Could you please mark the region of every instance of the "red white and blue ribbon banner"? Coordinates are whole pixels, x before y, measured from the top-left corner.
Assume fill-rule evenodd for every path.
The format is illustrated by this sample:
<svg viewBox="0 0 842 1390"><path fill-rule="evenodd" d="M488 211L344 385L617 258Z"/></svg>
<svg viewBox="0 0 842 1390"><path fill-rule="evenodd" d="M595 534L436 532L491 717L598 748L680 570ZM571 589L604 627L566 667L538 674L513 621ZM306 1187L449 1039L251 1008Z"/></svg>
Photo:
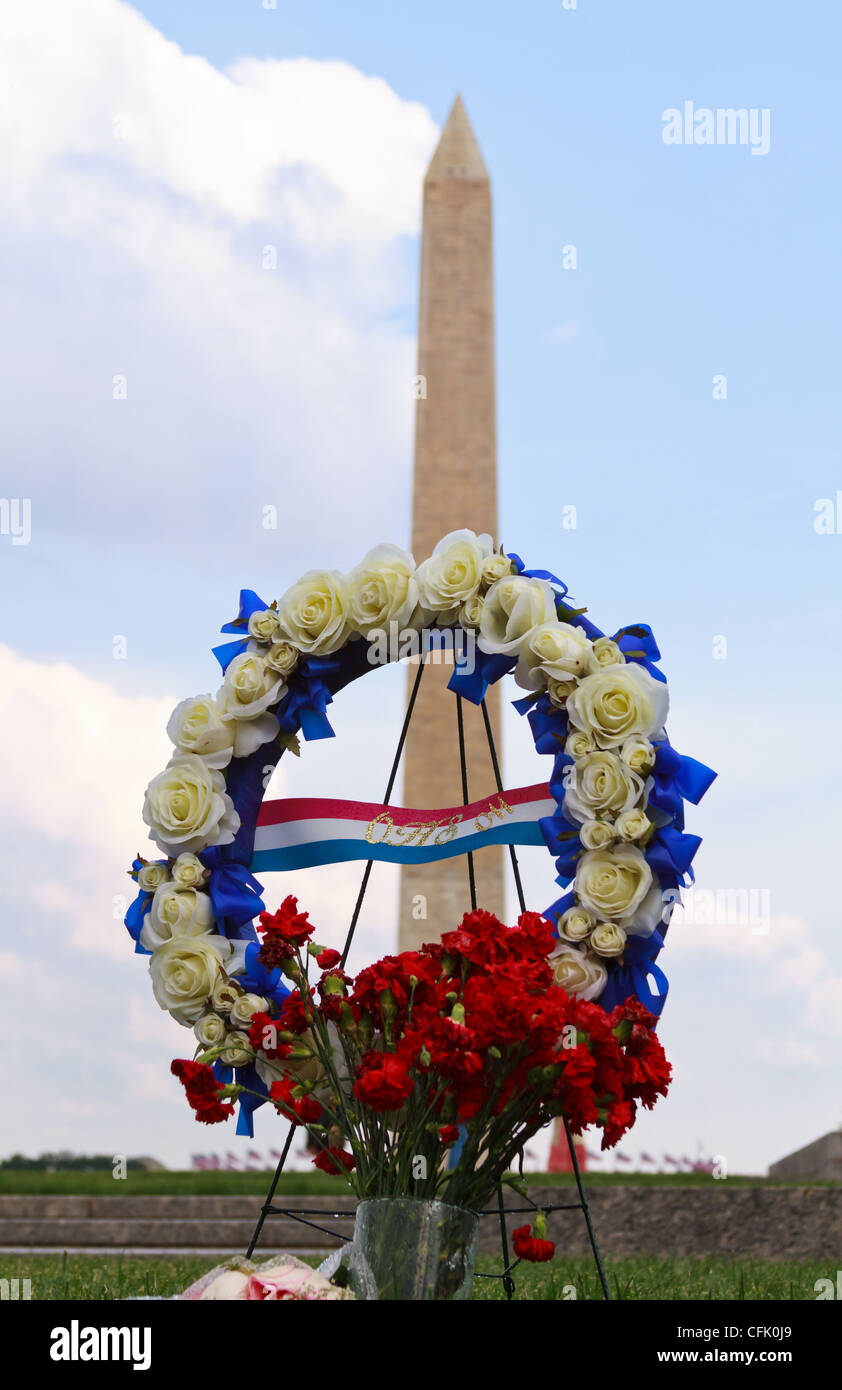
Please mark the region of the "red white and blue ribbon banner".
<svg viewBox="0 0 842 1390"><path fill-rule="evenodd" d="M494 844L545 845L539 821L553 814L557 806L547 783L492 794L471 804L442 809L420 810L357 801L313 798L291 798L263 803L257 821L251 871L284 871L350 860L375 860L403 864L427 863L460 855Z"/></svg>

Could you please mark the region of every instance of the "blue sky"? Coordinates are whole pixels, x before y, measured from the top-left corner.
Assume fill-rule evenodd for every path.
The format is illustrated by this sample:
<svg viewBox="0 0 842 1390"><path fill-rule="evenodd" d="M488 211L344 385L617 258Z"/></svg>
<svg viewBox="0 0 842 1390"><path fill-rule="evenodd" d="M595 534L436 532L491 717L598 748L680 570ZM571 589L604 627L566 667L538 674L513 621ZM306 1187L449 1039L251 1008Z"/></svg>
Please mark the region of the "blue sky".
<svg viewBox="0 0 842 1390"><path fill-rule="evenodd" d="M32 498L32 542L16 548L0 536L8 776L0 800L9 920L0 968L15 986L15 1069L21 1124L10 1145L137 1148L151 1130L173 1163L201 1145L165 1074L181 1036L152 1003L146 978L111 917L123 864L139 845L141 791L166 751L161 731L171 704L215 680L209 649L243 585L273 597L315 564L347 568L380 538L407 543L420 179L454 94L461 90L491 172L495 204L501 540L536 564L553 568L606 631L635 618L653 623L673 694L672 738L721 774L691 825L706 837L696 865L701 886L769 891L773 926L762 938L739 926L675 928L662 961L673 984L662 1031L678 1070L671 1099L641 1121L627 1148L706 1148L751 1171L839 1123L837 1055L842 1037L842 958L836 873L841 533L816 535L814 505L842 489L838 443L840 178L835 89L840 19L832 10L779 4L537 4L319 5L89 3L70 21L52 0L37 9L12 6L3 21L11 73L0 254L15 271L3 287L7 421L2 495ZM337 702L337 745L311 748L278 789L378 797L400 713L400 672ZM769 109L771 148L664 145L662 113L689 100L697 107ZM360 952L391 948L394 881L386 871ZM338 933L350 876L334 871L305 890ZM505 749L509 784L538 780L525 732L511 716ZM52 1009L61 1035L44 1053L27 991ZM529 862L535 906L551 901L544 861ZM257 518L267 501L280 506L280 531L263 532ZM265 244L278 247L278 272L260 269ZM560 529L563 505L577 506L577 529ZM128 378L127 400L111 398L117 375ZM128 659L114 660L114 636L126 636ZM727 377L727 399L713 399L716 375ZM573 244L578 266L565 270L562 249Z"/></svg>

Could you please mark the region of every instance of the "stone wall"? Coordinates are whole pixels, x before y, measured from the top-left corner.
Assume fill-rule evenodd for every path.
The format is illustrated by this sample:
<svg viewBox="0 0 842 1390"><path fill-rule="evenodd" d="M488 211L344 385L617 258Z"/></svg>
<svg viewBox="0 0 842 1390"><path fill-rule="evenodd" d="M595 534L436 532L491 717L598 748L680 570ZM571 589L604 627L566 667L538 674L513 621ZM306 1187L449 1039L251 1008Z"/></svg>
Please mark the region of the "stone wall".
<svg viewBox="0 0 842 1390"><path fill-rule="evenodd" d="M713 1182L706 1188L596 1187L588 1195L601 1252L608 1259L635 1255L783 1259L827 1258L837 1269L842 1251L842 1187L745 1187ZM40 1197L0 1195L0 1248L199 1249L245 1251L261 1204L257 1197ZM323 1249L335 1244L333 1239L287 1217L268 1217L259 1249ZM551 1215L548 1228L561 1257L589 1252L582 1211L572 1210ZM353 1198L288 1197L285 1204L314 1213L309 1218L318 1222L332 1212L344 1213L335 1230L350 1235L355 1204ZM532 1188L532 1197L540 1203L575 1201L575 1191L567 1187ZM491 1214L481 1222L481 1248L499 1250L499 1225ZM526 1213L508 1217L509 1230L530 1220ZM523 1201L511 1192L506 1199L509 1206L521 1206Z"/></svg>

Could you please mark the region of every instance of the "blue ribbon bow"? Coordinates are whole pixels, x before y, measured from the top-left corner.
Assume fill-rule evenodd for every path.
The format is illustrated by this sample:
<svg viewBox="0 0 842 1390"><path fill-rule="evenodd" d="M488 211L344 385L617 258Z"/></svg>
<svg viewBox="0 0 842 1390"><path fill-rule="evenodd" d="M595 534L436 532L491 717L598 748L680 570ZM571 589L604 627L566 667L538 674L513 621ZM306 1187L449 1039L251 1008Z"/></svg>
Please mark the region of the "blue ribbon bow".
<svg viewBox="0 0 842 1390"><path fill-rule="evenodd" d="M476 705L480 705L487 692L489 685L496 683L505 673L512 670L517 663L517 658L505 654L484 652L475 645L473 670L468 670L466 663L456 664L448 684L448 689Z"/></svg>
<svg viewBox="0 0 842 1390"><path fill-rule="evenodd" d="M259 1093L257 1096L245 1094L239 1097L239 1110L236 1128L237 1135L254 1138L253 1117L254 1111L268 1099L268 1089L251 1063L236 1070L217 1059L211 1066L219 1085L227 1085L235 1082Z"/></svg>
<svg viewBox="0 0 842 1390"><path fill-rule="evenodd" d="M142 945L139 939L145 918L151 906L153 895L141 889L137 896L129 907L124 919L124 923L135 944L135 954L152 955L150 951Z"/></svg>
<svg viewBox="0 0 842 1390"><path fill-rule="evenodd" d="M621 963L609 974L606 986L598 1001L608 1012L634 994L645 1007L658 1017L663 1009L669 987L666 975L654 962L664 943L660 932L654 931L649 937L636 936L628 938ZM659 993L654 995L649 984L650 976L658 985Z"/></svg>
<svg viewBox="0 0 842 1390"><path fill-rule="evenodd" d="M234 658L246 650L249 641L248 622L253 613L265 610L269 606L252 590L245 589L240 591L240 604L237 618L222 626L220 631L224 633L245 633L238 641L223 644L213 649L213 655L217 658L224 673Z"/></svg>
<svg viewBox="0 0 842 1390"><path fill-rule="evenodd" d="M300 730L306 740L310 741L333 737L334 732L325 714L326 707L334 699L325 676L338 673L341 663L335 658L311 657L300 666L291 683L287 694L275 713L282 731L293 734Z"/></svg>
<svg viewBox="0 0 842 1390"><path fill-rule="evenodd" d="M225 847L211 847L200 854L200 859L211 872L208 887L215 919L222 930L224 923L228 934L252 920L264 907L261 884L251 873L245 863L225 861Z"/></svg>
<svg viewBox="0 0 842 1390"><path fill-rule="evenodd" d="M292 991L284 982L280 968L267 969L259 959L260 943L253 942L246 947L245 956L245 970L236 976L236 981L247 992L259 994L269 999L279 1008Z"/></svg>

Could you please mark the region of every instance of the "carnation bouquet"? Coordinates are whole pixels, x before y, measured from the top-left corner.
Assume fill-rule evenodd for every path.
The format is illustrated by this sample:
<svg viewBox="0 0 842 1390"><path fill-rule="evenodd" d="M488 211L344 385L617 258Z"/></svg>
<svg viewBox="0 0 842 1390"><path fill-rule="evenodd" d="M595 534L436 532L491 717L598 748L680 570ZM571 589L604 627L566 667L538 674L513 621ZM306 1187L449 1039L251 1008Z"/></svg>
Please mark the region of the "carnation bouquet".
<svg viewBox="0 0 842 1390"><path fill-rule="evenodd" d="M360 1199L405 1197L433 1199L478 1212L516 1161L528 1139L554 1116L564 1114L573 1134L592 1124L603 1127L602 1147L613 1146L632 1124L638 1103L650 1108L666 1091L671 1070L653 1029L654 1017L633 997L610 1011L567 992L554 978L559 941L549 923L536 913L524 911L513 928L483 910L468 912L458 927L417 951L386 957L350 978L341 968L339 954L313 941L314 927L291 895L276 913L260 915L260 961L278 999L280 976L290 983L280 1003L244 994L234 979L227 981L231 1009L251 1014L243 1044L279 1115L308 1130L316 1147L315 1167L343 1175ZM222 1041L172 1065L199 1120L210 1123L225 1119L248 1088L234 1081L222 1085L213 1067L227 1047ZM448 1151L460 1141L459 1161L450 1164Z"/></svg>

